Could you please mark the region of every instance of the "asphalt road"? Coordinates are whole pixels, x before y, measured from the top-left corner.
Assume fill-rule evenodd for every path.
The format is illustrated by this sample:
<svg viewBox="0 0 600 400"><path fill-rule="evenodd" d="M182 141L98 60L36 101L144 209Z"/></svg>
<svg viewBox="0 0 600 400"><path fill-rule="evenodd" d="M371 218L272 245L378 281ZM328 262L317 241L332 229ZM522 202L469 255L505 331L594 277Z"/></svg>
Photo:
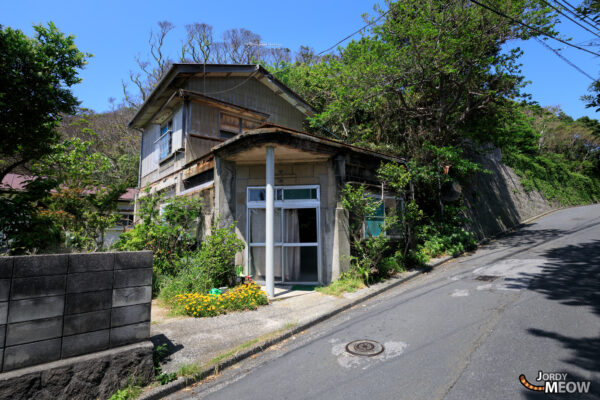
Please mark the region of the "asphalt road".
<svg viewBox="0 0 600 400"><path fill-rule="evenodd" d="M172 395L172 399L395 399L600 399L600 204L559 211L537 221L515 233L490 243L469 256L459 258L321 324L192 388ZM567 373L566 381L591 381L590 394L550 394L531 391L519 383L519 375L524 374L533 385L545 385L535 380L540 372ZM353 356L345 351L345 344L358 339L376 340L385 347L384 352L374 357Z"/></svg>

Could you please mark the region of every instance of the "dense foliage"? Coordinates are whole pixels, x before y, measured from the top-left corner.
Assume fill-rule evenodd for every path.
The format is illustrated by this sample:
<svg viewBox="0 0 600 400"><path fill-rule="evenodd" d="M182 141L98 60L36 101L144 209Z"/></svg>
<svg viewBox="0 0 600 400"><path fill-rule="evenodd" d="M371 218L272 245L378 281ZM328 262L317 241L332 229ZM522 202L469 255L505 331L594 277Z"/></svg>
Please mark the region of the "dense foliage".
<svg viewBox="0 0 600 400"><path fill-rule="evenodd" d="M59 135L56 129L63 113L68 114L74 113L78 102L69 88L79 82L78 72L86 63L86 58L91 55L79 51L72 35L68 36L59 31L53 23L49 23L47 27L40 25L34 26L35 38L29 38L23 32L0 25L0 180L8 173L18 167L52 152L52 146L58 142Z"/></svg>
<svg viewBox="0 0 600 400"><path fill-rule="evenodd" d="M245 248L244 242L238 238L233 226L220 227L219 218L212 225L210 234L205 237L198 249L187 253L177 261L177 269L176 274L168 279L162 289L161 296L169 302L178 294L193 293L206 293L212 288L232 285L235 281L235 269L234 262L235 254Z"/></svg>
<svg viewBox="0 0 600 400"><path fill-rule="evenodd" d="M185 197L174 197L165 200L162 195L152 194L147 192L138 198L138 222L133 229L123 233L115 245L116 249L126 251L151 250L153 254L153 293L156 294L166 278L175 276L179 271L180 260L188 255L196 249L201 233L202 226L199 222L202 215L202 200Z"/></svg>
<svg viewBox="0 0 600 400"><path fill-rule="evenodd" d="M12 254L36 252L74 250L81 251L95 251L103 249L105 231L116 224L119 217L117 210L118 199L126 190L128 182L122 179L119 169L106 156L90 150L91 143L73 139L51 146L50 152L39 159L30 163L29 171L32 175L26 183L23 191L17 191L1 198L0 219L2 225L3 243Z"/></svg>

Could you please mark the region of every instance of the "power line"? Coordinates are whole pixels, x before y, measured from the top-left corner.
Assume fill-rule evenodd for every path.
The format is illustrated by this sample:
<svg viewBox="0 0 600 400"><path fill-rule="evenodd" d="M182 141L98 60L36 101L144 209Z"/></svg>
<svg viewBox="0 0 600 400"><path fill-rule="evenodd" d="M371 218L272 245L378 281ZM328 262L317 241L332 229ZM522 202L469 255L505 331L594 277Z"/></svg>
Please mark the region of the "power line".
<svg viewBox="0 0 600 400"><path fill-rule="evenodd" d="M387 11L382 14L376 19L350 34L345 37L337 42L333 45L326 49L316 54L317 57L331 50L348 39L360 32L366 28L374 24L380 20L388 14L392 9L388 9ZM287 70L293 66L291 62L289 65L285 67L274 72L274 74L277 74Z"/></svg>
<svg viewBox="0 0 600 400"><path fill-rule="evenodd" d="M577 21L565 14L558 8L548 2L544 0L541 1L544 3L572 22L589 32L600 38L599 34L591 30ZM561 4L559 3L557 2L557 4Z"/></svg>
<svg viewBox="0 0 600 400"><path fill-rule="evenodd" d="M345 41L356 34L360 32L364 29L374 24L380 20L389 13L391 9L388 9L386 12L381 15L375 20L367 24L361 28L354 32L348 35L333 45L317 54L317 56L321 56L320 55L329 51Z"/></svg>
<svg viewBox="0 0 600 400"><path fill-rule="evenodd" d="M594 20L585 15L580 15L578 12L577 8L567 1L566 0L562 0L562 2L557 0L554 0L554 2L559 4L563 6L564 7L572 14L582 21L593 27L594 29L599 30ZM565 4L569 6L565 7ZM568 8L570 7L571 9ZM570 10L572 9L573 11Z"/></svg>
<svg viewBox="0 0 600 400"><path fill-rule="evenodd" d="M536 37L534 37L535 40L551 51L568 64L579 72L587 77L592 81L596 81L597 80L584 71L579 67L569 60L558 51L550 46L542 40Z"/></svg>
<svg viewBox="0 0 600 400"><path fill-rule="evenodd" d="M526 24L519 20L513 18L499 11L476 0L470 0L471 2L480 6L494 13L510 20L521 25L526 28L557 41L569 46L594 55L600 57L600 54L570 43L558 38L551 35L539 29Z"/></svg>

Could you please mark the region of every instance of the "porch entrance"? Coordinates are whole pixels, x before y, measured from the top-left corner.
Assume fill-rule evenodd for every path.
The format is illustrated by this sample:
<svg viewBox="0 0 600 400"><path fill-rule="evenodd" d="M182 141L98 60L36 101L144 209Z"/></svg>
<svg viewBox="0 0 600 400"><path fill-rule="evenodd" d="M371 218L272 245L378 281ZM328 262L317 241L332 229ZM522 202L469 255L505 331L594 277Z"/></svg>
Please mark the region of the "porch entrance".
<svg viewBox="0 0 600 400"><path fill-rule="evenodd" d="M275 188L274 241L274 278L276 283L293 283L318 284L320 276L320 239L319 186L285 186ZM248 271L257 281L265 281L265 187L247 187L247 236L249 244L248 249Z"/></svg>

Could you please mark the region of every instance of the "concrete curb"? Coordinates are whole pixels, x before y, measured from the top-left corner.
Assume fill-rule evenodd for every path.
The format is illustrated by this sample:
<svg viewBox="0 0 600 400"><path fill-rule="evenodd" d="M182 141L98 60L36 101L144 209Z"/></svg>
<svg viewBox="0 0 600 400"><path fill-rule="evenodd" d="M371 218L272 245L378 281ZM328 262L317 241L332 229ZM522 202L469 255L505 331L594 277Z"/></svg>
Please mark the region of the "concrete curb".
<svg viewBox="0 0 600 400"><path fill-rule="evenodd" d="M197 376L190 378L185 378L181 377L176 380L165 385L160 386L142 394L139 398L141 400L156 400L181 390L210 376L215 375L220 371L231 366L267 349L272 346L281 342L311 327L376 296L415 278L426 272L421 270L416 270L410 272L402 278L388 280L382 287L343 306L322 315L294 328L289 330L222 361L215 365L204 369ZM495 235L491 238L486 238L479 242L478 245L487 243L492 239L498 238L512 231L523 227L523 225L557 211L565 208L560 208L548 211L523 221L517 225L501 233ZM434 268L441 265L455 258L461 257L464 253L454 256L447 256L428 262L427 267Z"/></svg>

